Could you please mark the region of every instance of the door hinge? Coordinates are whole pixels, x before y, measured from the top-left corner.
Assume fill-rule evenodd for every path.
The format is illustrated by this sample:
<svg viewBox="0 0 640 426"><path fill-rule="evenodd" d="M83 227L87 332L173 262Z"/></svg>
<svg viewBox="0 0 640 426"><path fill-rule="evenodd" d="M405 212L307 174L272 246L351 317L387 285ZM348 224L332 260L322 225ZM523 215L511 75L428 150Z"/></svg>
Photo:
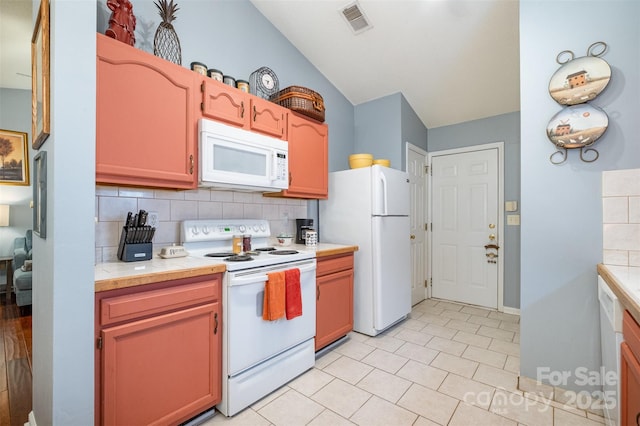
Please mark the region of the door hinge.
<svg viewBox="0 0 640 426"><path fill-rule="evenodd" d="M96 342L96 345L97 349L101 350L102 348L102 337L99 337Z"/></svg>
<svg viewBox="0 0 640 426"><path fill-rule="evenodd" d="M428 175L429 175L429 167L430 166L426 165L424 167L424 173Z"/></svg>

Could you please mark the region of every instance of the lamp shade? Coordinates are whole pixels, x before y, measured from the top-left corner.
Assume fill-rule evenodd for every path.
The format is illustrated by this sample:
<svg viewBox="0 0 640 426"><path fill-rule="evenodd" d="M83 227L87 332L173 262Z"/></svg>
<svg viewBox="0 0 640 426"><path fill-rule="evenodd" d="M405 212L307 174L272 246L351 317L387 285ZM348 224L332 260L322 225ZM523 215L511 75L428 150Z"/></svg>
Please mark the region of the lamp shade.
<svg viewBox="0 0 640 426"><path fill-rule="evenodd" d="M9 226L9 220L10 206L8 205L1 205L0 203L0 226Z"/></svg>

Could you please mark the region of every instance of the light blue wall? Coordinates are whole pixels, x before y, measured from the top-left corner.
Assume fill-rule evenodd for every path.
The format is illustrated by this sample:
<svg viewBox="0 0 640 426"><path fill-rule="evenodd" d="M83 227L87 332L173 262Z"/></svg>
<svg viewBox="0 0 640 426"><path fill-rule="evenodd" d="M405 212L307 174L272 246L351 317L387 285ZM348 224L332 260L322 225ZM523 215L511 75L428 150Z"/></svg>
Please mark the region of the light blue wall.
<svg viewBox="0 0 640 426"><path fill-rule="evenodd" d="M520 2L521 102L521 195L522 204L521 254L521 374L535 379L539 367L557 371L568 371L573 375L563 387L577 390L582 388L575 380L575 368L583 367L596 372L600 365L599 313L596 266L602 259L602 222L601 171L640 167L640 145L637 138L640 133L640 52L638 48L640 40L640 1L602 1L572 2L526 0ZM562 50L572 50L577 57L584 56L589 45L597 41L605 41L610 48L602 58L612 66L612 75L609 87L591 103L604 109L610 119L608 131L594 146L600 153L600 158L592 164L581 162L577 152L569 152L569 160L563 165L552 165L548 158L555 148L546 137L545 130L549 120L562 108L548 94L549 79L558 68L555 58Z"/></svg>
<svg viewBox="0 0 640 426"><path fill-rule="evenodd" d="M23 236L26 230L32 228L32 211L29 206L32 195L32 186L14 185L0 185L0 204L10 204L10 226L0 228L0 256L7 256L12 254L13 239L19 236ZM31 147L31 90L24 90L0 88L0 129L2 129L28 133L29 159L29 167L32 165L33 151Z"/></svg>
<svg viewBox="0 0 640 426"><path fill-rule="evenodd" d="M504 142L504 166L505 170L504 183L504 193L505 201L520 201L520 116L519 112L516 112L458 124L428 129L428 151L432 153L437 151L497 142ZM505 229L504 246L500 256L504 256L504 293L503 302L505 307L520 308L520 226L506 226L506 217L504 217Z"/></svg>
<svg viewBox="0 0 640 426"><path fill-rule="evenodd" d="M409 142L426 150L427 129L417 116L402 94L397 93L355 106L355 142L354 153L371 153L376 158L382 158L391 160L391 167L400 170L405 170L405 142Z"/></svg>

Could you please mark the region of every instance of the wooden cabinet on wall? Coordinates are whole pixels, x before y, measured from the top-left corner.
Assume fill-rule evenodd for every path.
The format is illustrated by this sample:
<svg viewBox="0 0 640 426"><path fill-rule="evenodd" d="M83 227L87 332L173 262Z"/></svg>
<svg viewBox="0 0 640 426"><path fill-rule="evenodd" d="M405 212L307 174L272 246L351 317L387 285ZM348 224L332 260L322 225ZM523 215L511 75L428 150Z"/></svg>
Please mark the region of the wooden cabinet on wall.
<svg viewBox="0 0 640 426"><path fill-rule="evenodd" d="M97 425L178 424L212 407L221 400L221 273L208 276L184 279L96 293L95 313L96 323L96 402L95 417Z"/></svg>
<svg viewBox="0 0 640 426"><path fill-rule="evenodd" d="M206 77L201 83L202 100L201 107L201 116L264 134L281 139L287 139L287 120L288 110L276 104L244 92L238 89Z"/></svg>
<svg viewBox="0 0 640 426"><path fill-rule="evenodd" d="M280 192L264 194L268 196L309 199L326 199L328 195L328 126L290 111L288 119L289 167L289 188Z"/></svg>
<svg viewBox="0 0 640 426"><path fill-rule="evenodd" d="M348 253L318 258L316 280L317 289L315 350L317 351L344 336L353 329L353 293L354 271L354 253Z"/></svg>
<svg viewBox="0 0 640 426"><path fill-rule="evenodd" d="M197 120L196 111L200 98L198 80L199 74L111 38L97 33L96 154L96 182L100 183L183 189L195 188L197 184Z"/></svg>
<svg viewBox="0 0 640 426"><path fill-rule="evenodd" d="M628 311L625 311L623 322L623 332L624 340L621 347L621 397L621 409L620 416L621 426L637 426L640 422L640 325L638 325Z"/></svg>

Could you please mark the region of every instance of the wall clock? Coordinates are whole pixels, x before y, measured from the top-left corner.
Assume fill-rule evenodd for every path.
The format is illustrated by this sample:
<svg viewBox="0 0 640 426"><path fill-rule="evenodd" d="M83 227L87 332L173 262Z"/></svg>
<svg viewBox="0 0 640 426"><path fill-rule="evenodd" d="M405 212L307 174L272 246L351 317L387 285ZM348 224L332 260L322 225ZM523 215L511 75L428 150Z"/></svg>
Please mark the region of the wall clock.
<svg viewBox="0 0 640 426"><path fill-rule="evenodd" d="M278 78L274 71L267 67L262 67L254 71L250 76L250 93L255 95L264 99L268 99L279 91L279 83Z"/></svg>

